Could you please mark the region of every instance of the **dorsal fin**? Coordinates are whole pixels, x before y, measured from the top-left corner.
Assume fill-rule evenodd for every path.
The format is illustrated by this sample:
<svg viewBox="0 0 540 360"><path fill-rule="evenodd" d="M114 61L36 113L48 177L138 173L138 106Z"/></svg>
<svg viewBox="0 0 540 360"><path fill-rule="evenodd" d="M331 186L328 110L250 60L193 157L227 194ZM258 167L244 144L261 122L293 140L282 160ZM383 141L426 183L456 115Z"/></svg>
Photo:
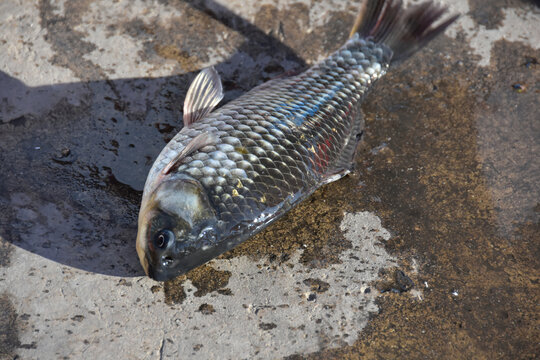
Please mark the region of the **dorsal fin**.
<svg viewBox="0 0 540 360"><path fill-rule="evenodd" d="M179 166L184 158L194 152L206 146L210 145L215 144L217 140L217 136L213 133L206 132L202 132L190 141L178 154L175 158L174 158L166 165L162 171L162 175L166 175Z"/></svg>
<svg viewBox="0 0 540 360"><path fill-rule="evenodd" d="M220 77L216 70L212 67L209 67L202 70L196 77L190 86L188 90L184 104L183 122L185 127L203 118L214 109L216 105L220 102L223 97L223 91Z"/></svg>

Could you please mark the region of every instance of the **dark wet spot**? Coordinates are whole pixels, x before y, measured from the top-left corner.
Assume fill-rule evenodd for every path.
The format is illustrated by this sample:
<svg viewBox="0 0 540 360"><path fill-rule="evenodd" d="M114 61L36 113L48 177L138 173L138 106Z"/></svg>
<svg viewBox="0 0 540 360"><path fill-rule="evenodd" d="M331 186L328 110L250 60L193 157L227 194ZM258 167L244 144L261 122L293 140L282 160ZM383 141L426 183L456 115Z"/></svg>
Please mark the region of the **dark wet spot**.
<svg viewBox="0 0 540 360"><path fill-rule="evenodd" d="M232 293L231 289L227 288L223 289L218 289L217 292L222 295L231 296L234 294Z"/></svg>
<svg viewBox="0 0 540 360"><path fill-rule="evenodd" d="M208 265L204 265L190 271L186 274L186 278L190 280L193 286L194 286L198 289L194 294L195 296L200 297L205 295L211 292L216 291L220 289L225 287L228 283L230 277L232 272L227 271L223 271L217 270Z"/></svg>
<svg viewBox="0 0 540 360"><path fill-rule="evenodd" d="M395 281L400 291L404 292L408 291L414 287L414 283L403 271L399 270L398 269L395 273Z"/></svg>
<svg viewBox="0 0 540 360"><path fill-rule="evenodd" d="M270 330L275 328L278 326L274 323L260 323L259 326L260 329L263 330Z"/></svg>
<svg viewBox="0 0 540 360"><path fill-rule="evenodd" d="M52 63L58 66L69 69L79 78L85 80L96 80L106 78L105 72L98 66L88 59L83 56L97 49L94 44L83 40L87 34L81 31L73 30L81 23L81 19L84 15L92 1L88 0L66 3L64 7L64 13L70 16L64 16L55 12L58 10L50 0L44 0L39 3L39 8L41 25L46 31L45 39L51 46L55 53L51 59Z"/></svg>
<svg viewBox="0 0 540 360"><path fill-rule="evenodd" d="M318 298L317 297L316 293L308 293L306 297L307 301L314 301Z"/></svg>
<svg viewBox="0 0 540 360"><path fill-rule="evenodd" d="M18 348L27 349L36 349L37 347L37 343L34 341L29 344L22 344L18 346Z"/></svg>
<svg viewBox="0 0 540 360"><path fill-rule="evenodd" d="M71 320L79 322L82 322L83 321L85 317L82 315L76 315L72 317Z"/></svg>
<svg viewBox="0 0 540 360"><path fill-rule="evenodd" d="M10 121L9 123L14 126L16 127L20 127L25 125L27 121L27 117L23 115L23 116L18 117L11 120Z"/></svg>
<svg viewBox="0 0 540 360"><path fill-rule="evenodd" d="M492 49L490 66L478 67L466 44L441 36L413 58L391 69L367 98L363 108L366 119L365 142L359 147L357 167L361 171L357 182L364 184L356 197L355 209L374 212L381 218L384 227L394 234L384 247L406 264L412 255L419 263L419 274L430 284L423 301L413 301L409 295L393 296L390 289L398 291L411 285L409 281L397 284L395 268L383 276L391 285L379 301L380 310L353 345L319 352L303 357L317 359L358 357L375 358L383 354L393 354L402 358L432 357L433 353L448 348L448 337L439 334L453 334L460 340L452 345L464 357L536 358L536 344L528 334L538 333L533 325L537 319L538 287L537 270L540 266L538 251L538 205L537 168L532 156L540 151L534 134L538 134L537 95L531 90L516 95L508 85L538 77L538 65L522 66L526 57L539 57L538 51L518 42L498 41ZM391 151L372 155L371 150L386 141ZM459 288L458 301L451 293ZM478 347L478 338L489 339ZM382 201L369 201L373 195ZM392 345L401 344L398 350Z"/></svg>
<svg viewBox="0 0 540 360"><path fill-rule="evenodd" d="M9 297L6 293L0 294L0 359L14 359L18 357L15 354L17 348L20 347L20 342L18 338L19 330L17 323L18 316L12 303Z"/></svg>
<svg viewBox="0 0 540 360"><path fill-rule="evenodd" d="M122 33L126 33L142 42L144 47L138 54L144 61L159 62L156 55L166 59L175 60L184 72L200 70L201 63L209 60L207 49L215 46L218 42L217 35L226 33L228 46L234 47L240 45L243 39L238 33L231 31L223 24L215 19L212 15L198 9L197 5L177 2L169 5L177 7L182 14L182 17L173 18L165 24L160 21L156 21L146 24L138 19L118 24ZM110 29L114 32L119 32L119 29Z"/></svg>
<svg viewBox="0 0 540 360"><path fill-rule="evenodd" d="M164 282L164 295L166 304L176 304L174 303L180 304L184 301L186 297L186 293L182 284L186 280L185 276L181 276L175 279Z"/></svg>
<svg viewBox="0 0 540 360"><path fill-rule="evenodd" d="M125 279L121 279L119 280L117 285L125 286L130 287L132 286L132 282Z"/></svg>
<svg viewBox="0 0 540 360"><path fill-rule="evenodd" d="M213 305L204 303L199 306L198 311L205 315L209 315L215 312Z"/></svg>
<svg viewBox="0 0 540 360"><path fill-rule="evenodd" d="M414 282L401 270L397 269L382 269L379 274L382 279L378 281L377 286L378 290L382 293L389 292L396 293L400 293L405 292L409 290L414 286Z"/></svg>
<svg viewBox="0 0 540 360"><path fill-rule="evenodd" d="M307 266L317 268L323 268L342 261L338 258L343 251L351 248L351 243L343 237L339 229L339 225L343 217L343 210L351 210L348 200L351 196L351 192L356 193L355 180L351 177L346 177L338 182L332 183L319 189L309 198L290 211L279 221L231 251L223 255L226 258L243 255L256 259L268 257L271 262L276 263L278 258L280 263L286 262L291 255L299 250L303 252L300 261Z"/></svg>
<svg viewBox="0 0 540 360"><path fill-rule="evenodd" d="M169 134L173 132L177 132L177 128L174 126L169 124L163 123L156 123L155 126L161 134Z"/></svg>
<svg viewBox="0 0 540 360"><path fill-rule="evenodd" d="M486 6L486 2L482 0L468 0L470 9L469 14L472 18L478 25L482 25L486 27L486 29L494 29L502 25L504 19L503 8L508 6L508 0L490 0L490 6Z"/></svg>
<svg viewBox="0 0 540 360"><path fill-rule="evenodd" d="M12 245L6 241L0 235L0 267L8 267L11 263L10 259L14 249Z"/></svg>
<svg viewBox="0 0 540 360"><path fill-rule="evenodd" d="M298 3L294 3L282 9L279 9L272 5L262 5L255 17L255 25L268 34L277 38L288 46L296 50L300 57L313 61L320 54L322 49L328 54L337 49L345 41L350 30L349 25L349 21L353 22L353 16L348 12L343 12L329 11L325 17L325 23L321 26L317 28L309 28L310 21L309 16L309 8L306 4ZM276 65L276 58L274 58L262 69L267 70L268 76L278 75L285 70ZM321 37L320 34L326 34Z"/></svg>
<svg viewBox="0 0 540 360"><path fill-rule="evenodd" d="M330 287L329 283L323 281L319 279L308 278L303 281L304 284L309 286L311 290L317 293L323 293L327 291Z"/></svg>
<svg viewBox="0 0 540 360"><path fill-rule="evenodd" d="M155 45L154 49L156 53L164 58L176 60L178 62L179 62L183 69L186 69L190 71L197 70L201 66L198 66L199 58L190 54L190 51L182 50L173 45L164 45L166 46L159 45Z"/></svg>

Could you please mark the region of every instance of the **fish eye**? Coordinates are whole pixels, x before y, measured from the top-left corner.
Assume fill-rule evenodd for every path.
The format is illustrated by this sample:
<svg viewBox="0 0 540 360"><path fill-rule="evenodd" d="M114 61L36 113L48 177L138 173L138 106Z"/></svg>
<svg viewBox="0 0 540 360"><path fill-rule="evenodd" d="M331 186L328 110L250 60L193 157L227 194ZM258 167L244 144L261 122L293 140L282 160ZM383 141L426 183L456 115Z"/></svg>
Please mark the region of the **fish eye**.
<svg viewBox="0 0 540 360"><path fill-rule="evenodd" d="M169 243L169 242L174 240L174 233L170 230L166 229L162 229L155 234L153 240L154 244L156 247L161 249L166 248Z"/></svg>

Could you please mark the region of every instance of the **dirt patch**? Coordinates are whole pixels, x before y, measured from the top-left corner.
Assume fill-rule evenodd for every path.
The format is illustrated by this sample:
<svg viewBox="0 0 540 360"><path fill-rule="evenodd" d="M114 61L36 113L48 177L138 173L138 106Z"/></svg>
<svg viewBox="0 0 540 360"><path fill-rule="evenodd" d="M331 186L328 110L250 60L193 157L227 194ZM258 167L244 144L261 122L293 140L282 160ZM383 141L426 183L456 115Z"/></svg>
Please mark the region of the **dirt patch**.
<svg viewBox="0 0 540 360"><path fill-rule="evenodd" d="M327 291L330 287L328 283L323 281L319 279L308 278L303 281L305 285L309 286L310 290L315 292L318 293L323 293Z"/></svg>
<svg viewBox="0 0 540 360"><path fill-rule="evenodd" d="M9 266L11 261L10 261L13 250L13 246L9 243L6 241L0 236L0 267L5 267Z"/></svg>
<svg viewBox="0 0 540 360"><path fill-rule="evenodd" d="M281 10L271 5L265 5L261 6L255 17L254 24L266 33L278 39L289 47L295 50L301 58L306 59L307 63L312 63L317 60L322 52L330 53L338 49L341 45L345 43L350 31L350 24L355 20L350 11L329 11L325 17L325 22L322 26L316 27L312 26L309 16L309 9L307 5L302 3L295 3Z"/></svg>
<svg viewBox="0 0 540 360"><path fill-rule="evenodd" d="M185 299L186 295L182 284L187 280L190 280L193 286L197 288L193 296L201 297L211 292L222 290L223 295L229 295L230 289L223 289L227 286L231 273L228 271L223 271L217 270L208 265L204 265L190 271L187 274L166 282L164 287L166 303L180 303Z"/></svg>
<svg viewBox="0 0 540 360"><path fill-rule="evenodd" d="M527 126L534 124L535 110L528 106L531 100L513 92L509 79L517 76L538 77L537 71L521 65L527 57L539 55L537 51L517 43L499 42L494 48L490 68L479 68L460 46L447 38L440 38L426 51L393 70L378 85L365 104L366 122L366 147L357 160L366 171L359 179L365 184L357 203L360 208L374 211L381 216L384 226L394 232L394 236L387 244L387 249L398 256L410 269L413 258L420 263L418 274L406 273L423 293L423 301L391 291L383 294L379 304L381 310L353 346L311 354L308 358L442 358L534 358L538 352L537 339L540 335L537 307L539 290L538 272L540 268L538 218L524 217L512 227L512 236L502 237L494 202L497 192L489 186L479 154L479 139L478 116L495 112L521 110L508 115ZM489 103L489 99L494 92L498 93L498 106ZM537 179L539 174L531 174L529 168L522 174L528 179ZM532 161L531 155L540 149L532 149L522 155ZM524 204L508 202L506 206L520 207ZM504 124L495 122L491 125L496 129ZM511 168L502 167L498 170L507 173ZM443 54L453 54L442 61Z"/></svg>
<svg viewBox="0 0 540 360"><path fill-rule="evenodd" d="M179 63L182 68L188 71L194 71L200 68L199 62L197 58L193 56L188 52L180 49L173 45L168 45L162 46L157 44L154 48L157 54L165 58L175 60Z"/></svg>
<svg viewBox="0 0 540 360"><path fill-rule="evenodd" d="M16 349L20 346L20 342L18 338L18 331L17 320L18 316L8 295L4 293L0 295L0 359L14 359L18 356L15 355Z"/></svg>
<svg viewBox="0 0 540 360"><path fill-rule="evenodd" d="M215 19L203 10L184 2L177 2L173 4L183 15L179 17L174 17L166 22L156 19L147 23L137 19L111 25L109 29L111 33L125 33L142 42L143 48L138 54L142 60L159 65L162 61L158 58L171 59L177 61L182 72L188 72L200 70L203 63L208 63L211 55L222 51L231 52L242 43L242 37L237 33ZM227 36L227 44L222 44L225 48L216 49L219 43L219 36Z"/></svg>
<svg viewBox="0 0 540 360"><path fill-rule="evenodd" d="M56 14L57 7L50 0L44 0L39 3L40 20L42 28L48 32L44 39L50 43L55 53L51 60L52 64L69 69L79 78L84 81L97 80L106 78L105 73L99 66L90 61L85 59L84 55L88 54L97 48L95 45L82 39L87 35L80 31L73 30L77 25L81 23L82 16L87 12L92 0L79 1L75 2L66 2L64 5L64 14L69 14L65 16Z"/></svg>
<svg viewBox="0 0 540 360"><path fill-rule="evenodd" d="M210 315L215 312L214 306L210 304L205 303L201 305L198 310L200 312L204 315Z"/></svg>
<svg viewBox="0 0 540 360"><path fill-rule="evenodd" d="M183 282L185 281L185 276L181 276L173 280L164 283L164 288L165 303L169 304L182 303L186 297L186 293L183 286Z"/></svg>
<svg viewBox="0 0 540 360"><path fill-rule="evenodd" d="M482 25L486 27L486 29L495 29L500 26L504 20L504 15L502 9L522 6L524 3L533 1L515 0L491 0L488 7L486 6L486 2L482 0L468 0L470 9L469 14L478 25Z"/></svg>

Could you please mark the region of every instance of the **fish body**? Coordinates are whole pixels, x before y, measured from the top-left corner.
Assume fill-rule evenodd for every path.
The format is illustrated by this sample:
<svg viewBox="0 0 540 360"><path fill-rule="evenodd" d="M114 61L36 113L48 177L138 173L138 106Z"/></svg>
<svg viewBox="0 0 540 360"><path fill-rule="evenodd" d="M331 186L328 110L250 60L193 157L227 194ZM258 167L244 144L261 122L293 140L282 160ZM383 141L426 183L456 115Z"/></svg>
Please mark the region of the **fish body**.
<svg viewBox="0 0 540 360"><path fill-rule="evenodd" d="M323 185L341 178L352 170L355 152L364 125L360 110L363 97L376 80L384 75L392 61L399 56L406 57L454 20L449 19L437 28L429 27L445 10L429 3L413 11L404 12L396 1L370 0L351 38L334 54L299 75L270 81L257 87L220 108L212 110L222 97L221 85L218 74L212 68L202 71L188 92L184 109L184 127L164 148L151 169L145 186L139 219L137 248L141 262L147 274L157 280L165 280L183 273L234 247L267 226ZM407 26L411 18L416 20L416 26ZM415 30L418 36L413 42L409 39Z"/></svg>

